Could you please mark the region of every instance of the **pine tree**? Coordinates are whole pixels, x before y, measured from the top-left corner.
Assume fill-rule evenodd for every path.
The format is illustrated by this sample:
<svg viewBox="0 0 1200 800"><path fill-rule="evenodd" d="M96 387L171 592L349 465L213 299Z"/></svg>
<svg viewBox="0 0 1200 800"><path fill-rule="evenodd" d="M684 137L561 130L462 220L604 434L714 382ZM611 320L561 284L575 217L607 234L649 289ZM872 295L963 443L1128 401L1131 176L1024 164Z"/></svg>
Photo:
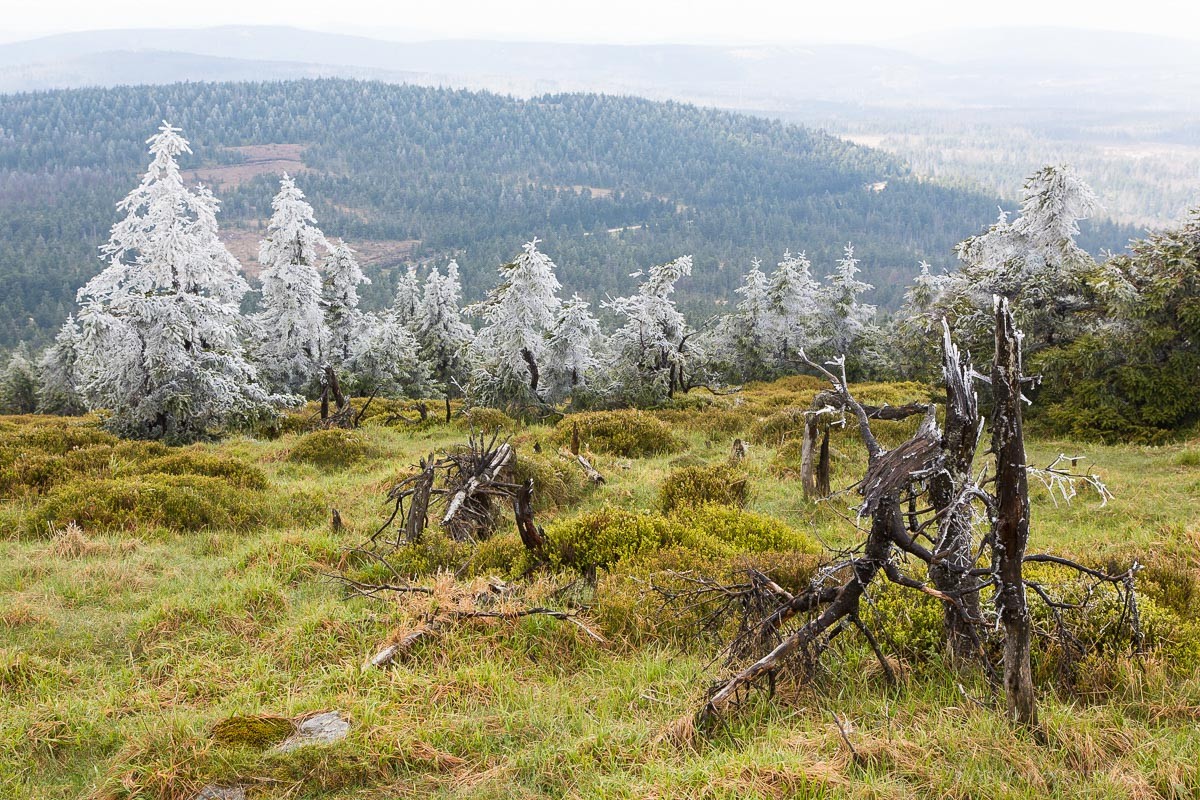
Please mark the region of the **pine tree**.
<svg viewBox="0 0 1200 800"><path fill-rule="evenodd" d="M359 307L358 285L369 284L370 280L364 275L357 261L353 250L343 241L339 239L324 264L325 281L324 288L325 319L329 337L329 358L337 364L345 364L352 358L355 338L362 332L363 320Z"/></svg>
<svg viewBox="0 0 1200 800"><path fill-rule="evenodd" d="M266 413L281 400L263 390L243 351L244 323L238 308L247 288L238 264L219 239L216 218L219 204L206 188L186 189L176 158L191 151L177 129L166 123L148 141L153 159L141 183L118 206L127 216L113 226L109 242L101 248L109 265L79 291L81 328L75 365L79 388L89 407L110 409L112 428L125 435L183 440L204 436L231 423Z"/></svg>
<svg viewBox="0 0 1200 800"><path fill-rule="evenodd" d="M480 316L484 323L477 335L472 350L472 391L478 402L486 405L526 408L539 402L543 393L541 383L542 354L561 305L557 293L560 287L552 260L538 250L536 238L524 245L523 251L514 261L499 268L501 281L484 302L468 308L469 313Z"/></svg>
<svg viewBox="0 0 1200 800"><path fill-rule="evenodd" d="M828 309L824 329L824 355L831 357L845 355L850 360L862 360L864 355L861 350L870 331L870 325L875 312L875 306L861 303L861 296L875 287L858 279L857 275L860 271L852 244L848 244L829 281L826 300Z"/></svg>
<svg viewBox="0 0 1200 800"><path fill-rule="evenodd" d="M349 385L356 394L366 396L377 394L389 397L418 396L428 387L429 373L423 361L419 345L415 336L392 310L381 316L372 315L366 318L361 338L356 341L352 357L348 364L352 372Z"/></svg>
<svg viewBox="0 0 1200 800"><path fill-rule="evenodd" d="M473 330L462 319L460 307L461 287L457 263L451 260L444 277L435 266L426 279L423 296L416 310L412 325L420 346L421 358L428 367L432 380L447 400L458 393L459 386L466 381L466 349L473 337Z"/></svg>
<svg viewBox="0 0 1200 800"><path fill-rule="evenodd" d="M1072 324L1073 316L1091 306L1085 278L1097 269L1094 260L1075 243L1079 223L1098 207L1094 193L1073 171L1064 166L1048 166L1033 174L1025 183L1020 215L1010 223L1005 213L985 233L969 238L956 247L962 267L948 282L939 304L975 353L987 353L993 295L1006 298L1025 337L1024 344L1031 354L1045 347L1073 339L1080 332Z"/></svg>
<svg viewBox="0 0 1200 800"><path fill-rule="evenodd" d="M422 293L416 265L409 264L404 275L397 282L392 308L392 312L396 319L403 324L411 324L417 316L417 311L422 301Z"/></svg>
<svg viewBox="0 0 1200 800"><path fill-rule="evenodd" d="M589 304L576 293L562 304L544 353L544 360L547 365L545 378L546 396L549 402L556 403L571 399L574 405L583 396L597 393L602 389L598 384L600 365L596 350L600 335L599 323L591 313Z"/></svg>
<svg viewBox="0 0 1200 800"><path fill-rule="evenodd" d="M312 209L292 179L285 173L281 180L281 189L272 201L273 212L266 237L260 244L259 260L263 267L261 312L254 318L259 328L259 344L256 351L264 376L274 387L290 392L300 392L315 387L320 371L326 360L329 337L322 305L322 283L318 268L322 261L322 253L332 250L323 233L316 227Z"/></svg>
<svg viewBox="0 0 1200 800"><path fill-rule="evenodd" d="M795 255L786 250L784 256L770 277L767 286L768 305L770 313L770 329L778 341L779 366L786 368L803 348L810 346L820 325L821 287L812 275L810 262L804 253Z"/></svg>
<svg viewBox="0 0 1200 800"><path fill-rule="evenodd" d="M626 402L643 405L658 403L672 396L677 389L686 388L693 377L693 367L703 362L704 354L697 348L689 348L689 341L694 335L672 299L676 282L692 273L692 256L683 256L665 264L652 267L635 295L609 300L603 305L625 321L612 337L614 391Z"/></svg>
<svg viewBox="0 0 1200 800"><path fill-rule="evenodd" d="M37 408L37 398L38 376L34 365L22 350L17 350L12 354L0 375L0 414L33 414Z"/></svg>
<svg viewBox="0 0 1200 800"><path fill-rule="evenodd" d="M38 362L39 382L37 393L37 410L43 414L74 415L84 413L86 407L77 387L76 366L82 333L73 315L69 315L52 345L45 350Z"/></svg>
<svg viewBox="0 0 1200 800"><path fill-rule="evenodd" d="M723 318L717 339L725 360L730 366L730 372L739 380L764 379L770 377L775 356L774 340L770 300L766 275L761 270L761 261L754 259L750 270L746 273L742 286L735 290L741 297L734 313Z"/></svg>

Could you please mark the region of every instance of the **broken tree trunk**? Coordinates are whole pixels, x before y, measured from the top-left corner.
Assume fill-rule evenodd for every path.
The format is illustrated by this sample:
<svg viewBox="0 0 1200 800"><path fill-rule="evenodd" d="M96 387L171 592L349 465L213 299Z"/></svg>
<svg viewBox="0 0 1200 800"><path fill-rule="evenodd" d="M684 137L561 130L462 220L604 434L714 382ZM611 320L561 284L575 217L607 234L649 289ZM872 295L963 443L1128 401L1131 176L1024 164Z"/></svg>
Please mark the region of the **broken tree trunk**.
<svg viewBox="0 0 1200 800"><path fill-rule="evenodd" d="M600 485L606 482L604 476L590 463L588 459L581 454L575 456L576 463L578 463L588 478L593 484Z"/></svg>
<svg viewBox="0 0 1200 800"><path fill-rule="evenodd" d="M747 455L747 447L744 441L740 438L735 438L731 448L730 461L735 463L744 460Z"/></svg>
<svg viewBox="0 0 1200 800"><path fill-rule="evenodd" d="M951 655L957 661L973 660L979 656L976 631L982 619L977 579L970 573L974 566L971 498L964 489L972 483L972 466L980 432L977 396L972 385L973 370L969 361L963 363L958 349L952 342L948 325L943 319L943 372L947 393L947 403L941 443L943 466L929 480L930 500L938 521L938 535L929 569L930 580L939 591L958 599L960 603L944 605L944 636Z"/></svg>
<svg viewBox="0 0 1200 800"><path fill-rule="evenodd" d="M426 459L422 458L420 464L421 472L414 478L410 500L409 512L405 520L404 537L410 543L416 543L420 541L427 523L428 508L433 487L435 474L434 460L432 454Z"/></svg>
<svg viewBox="0 0 1200 800"><path fill-rule="evenodd" d="M992 375L994 404L992 424L992 447L997 462L995 519L993 525L994 545L997 551L999 587L998 596L999 614L1004 630L1004 682L1008 717L1022 725L1033 728L1037 726L1036 700L1030 664L1031 621L1026 599L1022 568L1029 532L1029 502L1022 414L1020 336L1005 298L995 297L995 357Z"/></svg>
<svg viewBox="0 0 1200 800"><path fill-rule="evenodd" d="M540 560L544 559L544 549L546 541L543 531L537 527L534 521L533 500L533 479L527 479L513 494L513 504L516 524L522 543L527 550Z"/></svg>

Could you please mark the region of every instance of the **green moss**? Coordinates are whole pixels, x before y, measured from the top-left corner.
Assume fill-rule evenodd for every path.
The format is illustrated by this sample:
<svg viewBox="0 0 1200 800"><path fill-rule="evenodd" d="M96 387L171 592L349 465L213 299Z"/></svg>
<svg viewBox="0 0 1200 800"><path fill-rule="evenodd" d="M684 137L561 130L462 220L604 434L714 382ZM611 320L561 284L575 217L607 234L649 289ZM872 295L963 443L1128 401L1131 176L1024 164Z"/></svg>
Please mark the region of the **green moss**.
<svg viewBox="0 0 1200 800"><path fill-rule="evenodd" d="M584 569L598 567L607 568L626 558L661 548L669 544L680 544L683 537L682 530L676 522L655 514L612 508L604 508L549 525L546 530L552 563Z"/></svg>
<svg viewBox="0 0 1200 800"><path fill-rule="evenodd" d="M253 716L236 716L217 722L212 729L212 738L220 744L231 746L239 745L263 748L279 743L295 732L295 726L291 719L270 715L255 715Z"/></svg>
<svg viewBox="0 0 1200 800"><path fill-rule="evenodd" d="M740 508L744 506L749 495L747 474L733 465L723 463L707 467L685 467L673 471L667 475L660 490L659 505L663 513L670 513L680 508L697 507L708 504L718 504Z"/></svg>
<svg viewBox="0 0 1200 800"><path fill-rule="evenodd" d="M289 452L287 460L298 463L305 463L328 469L340 469L377 455L379 450L360 432L341 429L330 429L317 431L303 435Z"/></svg>
<svg viewBox="0 0 1200 800"><path fill-rule="evenodd" d="M683 444L665 423L644 411L602 411L567 415L556 427L555 438L558 443L568 444L577 425L581 444L595 451L626 457L639 457L676 452L683 448Z"/></svg>

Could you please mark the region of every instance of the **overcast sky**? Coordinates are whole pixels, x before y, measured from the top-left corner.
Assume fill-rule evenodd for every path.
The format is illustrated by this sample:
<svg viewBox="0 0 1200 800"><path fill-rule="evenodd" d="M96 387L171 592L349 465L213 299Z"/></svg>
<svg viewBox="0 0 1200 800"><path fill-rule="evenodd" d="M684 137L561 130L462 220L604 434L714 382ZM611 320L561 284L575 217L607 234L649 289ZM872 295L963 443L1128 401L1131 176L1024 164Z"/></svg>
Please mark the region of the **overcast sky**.
<svg viewBox="0 0 1200 800"><path fill-rule="evenodd" d="M1061 26L1170 35L1200 39L1200 3L1183 0L1009 0L1003 3L972 0L675 0L602 0L586 3L569 0L351 0L308 2L293 0L204 0L200 2L148 2L133 0L13 0L0 17L0 32L8 39L75 30L139 27L194 27L231 24L278 24L391 38L492 38L594 42L702 42L709 43L846 41L879 42L918 33L949 29L1006 26Z"/></svg>

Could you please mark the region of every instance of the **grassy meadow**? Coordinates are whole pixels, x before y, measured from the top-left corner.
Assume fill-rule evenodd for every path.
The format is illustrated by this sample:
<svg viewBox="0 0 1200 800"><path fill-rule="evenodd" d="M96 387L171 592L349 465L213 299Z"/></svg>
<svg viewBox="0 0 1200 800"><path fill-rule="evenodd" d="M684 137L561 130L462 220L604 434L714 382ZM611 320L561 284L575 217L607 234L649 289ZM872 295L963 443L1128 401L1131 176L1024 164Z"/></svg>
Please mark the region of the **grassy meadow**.
<svg viewBox="0 0 1200 800"><path fill-rule="evenodd" d="M690 397L655 412L630 412L616 428L599 418L582 440L607 483L593 488L559 451L568 438L565 425L512 426L520 473L533 476L555 567L524 578L523 552L507 512L493 538L476 548L452 542L438 529L393 556L406 575L435 593L377 598L349 597L334 573L384 580L377 565L351 554L389 515L386 493L421 457L465 441L469 422L409 424L381 404L353 434L303 433L297 415L274 437L240 437L184 448L114 440L92 418L0 417L0 798L192 798L207 784L244 786L249 798L866 798L1191 798L1200 790L1200 442L1149 449L1031 440L1031 462L1046 466L1059 454L1086 454L1115 497L1105 504L1085 490L1068 504L1034 485L1031 549L1064 554L1101 566L1141 561L1147 651L1134 657L1108 628L1095 633L1110 646L1063 683L1046 656L1040 700L1046 743L1010 726L985 679L971 671L952 672L938 650L938 606L879 585L872 594L870 619L901 678L891 686L860 637L845 636L827 652L813 681L754 698L711 731L690 732L685 723L724 668L713 640L699 633L685 609L664 607L648 585L662 569L697 569L721 578L739 565L758 565L786 584L804 584L825 550L858 542L850 492L816 504L804 500L799 485L799 415L819 386L812 378L790 378L727 397ZM575 624L547 617L462 621L419 643L390 669L364 668L364 662L439 606L452 605L494 576L523 584L527 602L582 607L579 619L604 639L596 642ZM338 709L352 720L349 736L336 744L277 752L261 743L214 738L213 727L240 715L296 715ZM745 511L675 503L661 489L687 474L700 486L727 459L733 438L747 438ZM833 486L844 487L860 478L866 457L849 431L833 438ZM928 388L908 384L855 387L864 402L929 399ZM599 567L597 585L564 597L585 551ZM876 426L886 443L902 442L916 421ZM493 412L474 412L479 425L510 424ZM346 526L334 532L329 509L337 508Z"/></svg>

